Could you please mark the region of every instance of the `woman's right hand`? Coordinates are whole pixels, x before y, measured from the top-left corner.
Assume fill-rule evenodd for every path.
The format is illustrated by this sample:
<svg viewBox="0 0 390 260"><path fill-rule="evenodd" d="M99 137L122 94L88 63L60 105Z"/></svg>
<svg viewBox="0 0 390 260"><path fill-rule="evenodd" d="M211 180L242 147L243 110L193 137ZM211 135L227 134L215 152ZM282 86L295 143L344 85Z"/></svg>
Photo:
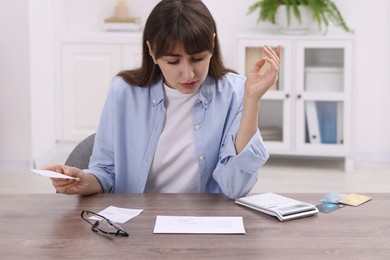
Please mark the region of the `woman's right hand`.
<svg viewBox="0 0 390 260"><path fill-rule="evenodd" d="M88 195L96 193L102 192L102 188L96 177L94 175L85 173L81 170L77 168L63 165L56 165L50 166L45 168L45 170L49 170L64 174L78 179L69 179L51 178L54 187L58 193L61 193L71 195L77 194L82 195Z"/></svg>

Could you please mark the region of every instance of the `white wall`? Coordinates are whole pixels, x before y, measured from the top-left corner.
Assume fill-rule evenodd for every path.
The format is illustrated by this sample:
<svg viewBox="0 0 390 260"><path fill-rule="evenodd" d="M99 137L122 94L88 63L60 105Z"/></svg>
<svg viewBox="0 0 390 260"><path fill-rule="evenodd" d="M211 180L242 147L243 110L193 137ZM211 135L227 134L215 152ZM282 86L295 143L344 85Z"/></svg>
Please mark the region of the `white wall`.
<svg viewBox="0 0 390 260"><path fill-rule="evenodd" d="M28 8L28 0L20 0L18 1L0 1L0 165L11 168L20 165L24 167L28 166L31 158L31 136L30 97L30 59L28 21L29 23ZM15 20L17 16L17 23Z"/></svg>
<svg viewBox="0 0 390 260"><path fill-rule="evenodd" d="M387 111L390 111L390 104L389 100L390 94L389 78L390 58L390 51L389 47L390 39L390 20L389 16L390 2L386 0L374 0L369 2L362 0L349 0L345 1L337 1L355 30L356 43L355 62L356 66L355 81L355 109L354 113L356 122L354 127L356 152L356 159L362 161L390 161L390 118Z"/></svg>
<svg viewBox="0 0 390 260"><path fill-rule="evenodd" d="M23 168L34 167L35 163L48 157L50 151L54 152L55 143L54 106L53 69L53 45L51 0L21 0L19 1L0 1L0 122L0 168Z"/></svg>
<svg viewBox="0 0 390 260"><path fill-rule="evenodd" d="M49 158L54 155L56 140L55 124L53 124L56 114L55 108L54 69L53 63L54 59L53 24L53 8L51 0L29 0L29 11L30 21L29 25L30 37L30 71L31 79L30 83L31 95L31 133L32 155L33 162L38 165L46 163Z"/></svg>
<svg viewBox="0 0 390 260"><path fill-rule="evenodd" d="M33 161L44 161L55 146L55 115L53 69L55 65L53 54L53 31L65 33L79 31L92 31L100 28L102 19L114 14L115 0L20 0L16 1L0 1L0 168L15 162L20 164ZM361 161L390 161L390 121L387 113L390 109L390 104L387 100L390 95L387 71L390 66L390 52L387 45L390 41L390 19L388 14L390 3L386 0L373 0L369 2L362 0L337 0L336 2L347 21L355 30L356 48L354 59L356 66L356 77L354 88L356 98L354 131L356 158ZM235 35L242 31L257 29L261 33L264 28L273 27L266 24L256 25L257 15L246 15L249 6L255 0L203 0L214 16L217 23L225 61L228 66L235 67ZM158 0L128 0L131 16L139 16L145 19ZM52 15L53 5L57 6L56 13ZM18 22L13 22L15 17L18 17Z"/></svg>

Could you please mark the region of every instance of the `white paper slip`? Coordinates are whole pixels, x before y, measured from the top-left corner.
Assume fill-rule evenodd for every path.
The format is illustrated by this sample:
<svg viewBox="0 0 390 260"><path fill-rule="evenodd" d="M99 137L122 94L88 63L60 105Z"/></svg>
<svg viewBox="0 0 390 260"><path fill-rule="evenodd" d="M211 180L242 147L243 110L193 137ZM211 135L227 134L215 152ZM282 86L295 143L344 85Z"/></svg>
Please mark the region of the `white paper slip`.
<svg viewBox="0 0 390 260"><path fill-rule="evenodd" d="M204 217L182 216L157 216L155 225L153 233L161 233L190 234L246 234L244 227L243 222L243 217Z"/></svg>
<svg viewBox="0 0 390 260"><path fill-rule="evenodd" d="M110 206L98 213L100 215L116 223L124 223L129 220L139 215L143 210L144 209L135 209L121 208L113 206ZM97 217L90 217L90 219L99 220L101 219Z"/></svg>
<svg viewBox="0 0 390 260"><path fill-rule="evenodd" d="M38 174L42 176L53 178L70 179L79 179L77 178L76 178L52 171L48 170L36 170L32 169L31 171Z"/></svg>

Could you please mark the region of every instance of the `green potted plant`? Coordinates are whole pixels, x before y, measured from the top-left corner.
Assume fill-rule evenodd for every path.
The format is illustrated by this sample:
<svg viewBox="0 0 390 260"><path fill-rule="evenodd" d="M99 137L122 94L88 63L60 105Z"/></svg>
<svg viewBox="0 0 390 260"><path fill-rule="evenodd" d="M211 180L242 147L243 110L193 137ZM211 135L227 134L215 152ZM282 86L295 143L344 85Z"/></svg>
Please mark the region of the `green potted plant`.
<svg viewBox="0 0 390 260"><path fill-rule="evenodd" d="M285 18L287 22L285 22L287 27L293 23L293 18L296 18L299 24L302 24L304 19L303 14L309 12L309 20L314 20L318 25L321 32L323 28L327 29L331 21L336 26L341 28L347 32L353 32L351 28L346 23L335 3L330 0L260 0L252 4L249 8L248 14L258 11L259 16L257 22L262 21L267 21L276 24L280 24L277 20L277 18ZM283 7L284 12L280 11Z"/></svg>

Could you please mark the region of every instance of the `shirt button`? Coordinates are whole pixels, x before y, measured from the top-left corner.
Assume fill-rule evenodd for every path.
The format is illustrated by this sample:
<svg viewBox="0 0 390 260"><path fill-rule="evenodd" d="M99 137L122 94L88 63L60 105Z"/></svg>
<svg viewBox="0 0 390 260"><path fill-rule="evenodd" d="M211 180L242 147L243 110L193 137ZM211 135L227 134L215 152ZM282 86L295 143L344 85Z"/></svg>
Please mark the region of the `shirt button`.
<svg viewBox="0 0 390 260"><path fill-rule="evenodd" d="M157 100L153 99L152 102L154 104L156 104Z"/></svg>
<svg viewBox="0 0 390 260"><path fill-rule="evenodd" d="M197 158L201 161L204 160L204 156L199 156L199 158Z"/></svg>
<svg viewBox="0 0 390 260"><path fill-rule="evenodd" d="M200 129L200 125L198 124L197 123L194 127L195 130L199 130Z"/></svg>
<svg viewBox="0 0 390 260"><path fill-rule="evenodd" d="M206 105L208 105L208 100L205 100L204 103Z"/></svg>

